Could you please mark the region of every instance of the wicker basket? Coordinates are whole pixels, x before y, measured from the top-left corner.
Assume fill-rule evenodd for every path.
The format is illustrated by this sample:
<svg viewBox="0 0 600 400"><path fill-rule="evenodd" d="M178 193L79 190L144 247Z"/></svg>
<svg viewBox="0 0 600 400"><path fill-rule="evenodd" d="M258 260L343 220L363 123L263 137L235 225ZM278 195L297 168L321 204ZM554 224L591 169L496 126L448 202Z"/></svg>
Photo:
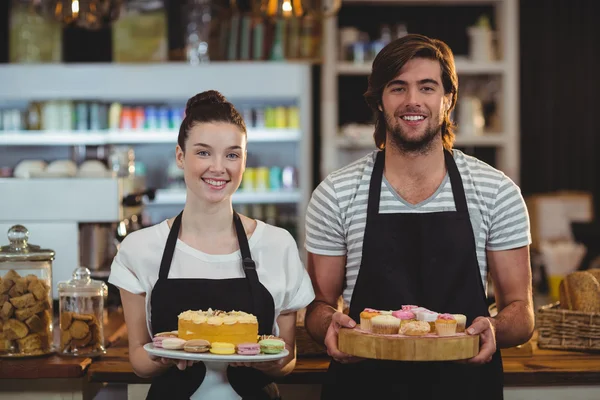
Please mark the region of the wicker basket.
<svg viewBox="0 0 600 400"><path fill-rule="evenodd" d="M600 313L573 311L559 308L560 303L559 302L543 306L538 311L537 317L538 333L538 347L545 349L587 351L600 351Z"/></svg>

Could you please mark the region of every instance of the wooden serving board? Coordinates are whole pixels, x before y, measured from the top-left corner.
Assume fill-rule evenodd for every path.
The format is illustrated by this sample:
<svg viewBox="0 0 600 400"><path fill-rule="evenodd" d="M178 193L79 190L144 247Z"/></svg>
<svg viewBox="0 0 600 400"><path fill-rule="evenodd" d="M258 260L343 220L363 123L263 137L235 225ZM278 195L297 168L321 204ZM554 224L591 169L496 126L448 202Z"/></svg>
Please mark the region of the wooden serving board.
<svg viewBox="0 0 600 400"><path fill-rule="evenodd" d="M352 329L340 328L338 339L338 349L347 354L370 359L405 361L446 361L467 359L479 354L479 335L472 336L460 332L454 336L444 337L430 334L423 336L386 335L373 334L358 328Z"/></svg>

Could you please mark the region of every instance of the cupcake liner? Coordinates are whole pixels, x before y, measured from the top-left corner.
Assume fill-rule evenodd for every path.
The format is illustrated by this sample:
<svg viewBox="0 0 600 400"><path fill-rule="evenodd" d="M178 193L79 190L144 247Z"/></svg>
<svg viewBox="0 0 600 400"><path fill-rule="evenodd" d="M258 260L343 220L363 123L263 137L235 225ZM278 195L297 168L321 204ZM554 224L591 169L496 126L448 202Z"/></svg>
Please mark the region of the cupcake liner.
<svg viewBox="0 0 600 400"><path fill-rule="evenodd" d="M372 329L371 318L365 318L361 317L360 320L360 328L363 330L367 331L371 331Z"/></svg>
<svg viewBox="0 0 600 400"><path fill-rule="evenodd" d="M457 327L457 323L440 322L436 322L435 327L436 325L436 331L438 336L451 336L456 334Z"/></svg>

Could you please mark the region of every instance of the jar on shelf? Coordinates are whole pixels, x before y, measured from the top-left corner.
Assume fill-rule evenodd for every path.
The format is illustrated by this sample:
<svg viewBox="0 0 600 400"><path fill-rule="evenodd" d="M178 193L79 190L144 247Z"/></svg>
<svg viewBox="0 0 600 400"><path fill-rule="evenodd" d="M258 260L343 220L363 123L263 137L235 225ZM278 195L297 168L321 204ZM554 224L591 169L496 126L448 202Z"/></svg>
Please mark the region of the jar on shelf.
<svg viewBox="0 0 600 400"><path fill-rule="evenodd" d="M0 247L0 357L19 357L36 356L54 353L53 342L52 262L56 253L52 250L42 249L38 246L28 243L29 232L23 225L14 225L8 231L9 245Z"/></svg>
<svg viewBox="0 0 600 400"><path fill-rule="evenodd" d="M59 319L60 337L58 347L58 353L62 355L81 356L97 356L106 352L105 348L103 324L104 304L108 289L106 284L101 281L92 280L90 270L84 267L79 267L74 272L71 280L58 283L59 309Z"/></svg>

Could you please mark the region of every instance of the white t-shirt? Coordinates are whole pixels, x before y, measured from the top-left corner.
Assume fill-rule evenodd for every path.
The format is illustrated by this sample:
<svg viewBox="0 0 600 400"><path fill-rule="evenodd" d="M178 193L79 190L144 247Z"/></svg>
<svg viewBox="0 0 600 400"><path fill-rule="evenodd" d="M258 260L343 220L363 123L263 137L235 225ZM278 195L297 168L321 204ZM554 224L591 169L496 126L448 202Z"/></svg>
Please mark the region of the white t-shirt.
<svg viewBox="0 0 600 400"><path fill-rule="evenodd" d="M275 321L279 315L299 310L307 306L315 297L309 276L300 259L296 242L286 230L257 221L257 226L249 241L251 255L256 264L257 273L260 281L270 293L274 301L273 335L279 335L279 329ZM159 224L133 232L124 239L112 264L109 283L135 294L146 293L146 310L148 330L151 336L151 292L158 278L162 256L170 229L166 220ZM191 247L178 239L169 272L168 278L227 279L244 277L240 251L224 255L210 255Z"/></svg>
<svg viewBox="0 0 600 400"><path fill-rule="evenodd" d="M361 265L370 181L378 149L351 164L331 173L313 192L306 214L306 249L313 254L336 256L347 255L346 276L343 294L344 302L349 305ZM452 153L462 180L470 218L474 233L477 258L482 282L487 293L487 251L496 251L512 249L528 245L531 241L529 218L523 197L518 186L502 172L479 160L455 149ZM456 211L450 178L447 173L442 183L431 197L418 204L413 205L401 198L384 176L382 180L379 213L423 213Z"/></svg>

